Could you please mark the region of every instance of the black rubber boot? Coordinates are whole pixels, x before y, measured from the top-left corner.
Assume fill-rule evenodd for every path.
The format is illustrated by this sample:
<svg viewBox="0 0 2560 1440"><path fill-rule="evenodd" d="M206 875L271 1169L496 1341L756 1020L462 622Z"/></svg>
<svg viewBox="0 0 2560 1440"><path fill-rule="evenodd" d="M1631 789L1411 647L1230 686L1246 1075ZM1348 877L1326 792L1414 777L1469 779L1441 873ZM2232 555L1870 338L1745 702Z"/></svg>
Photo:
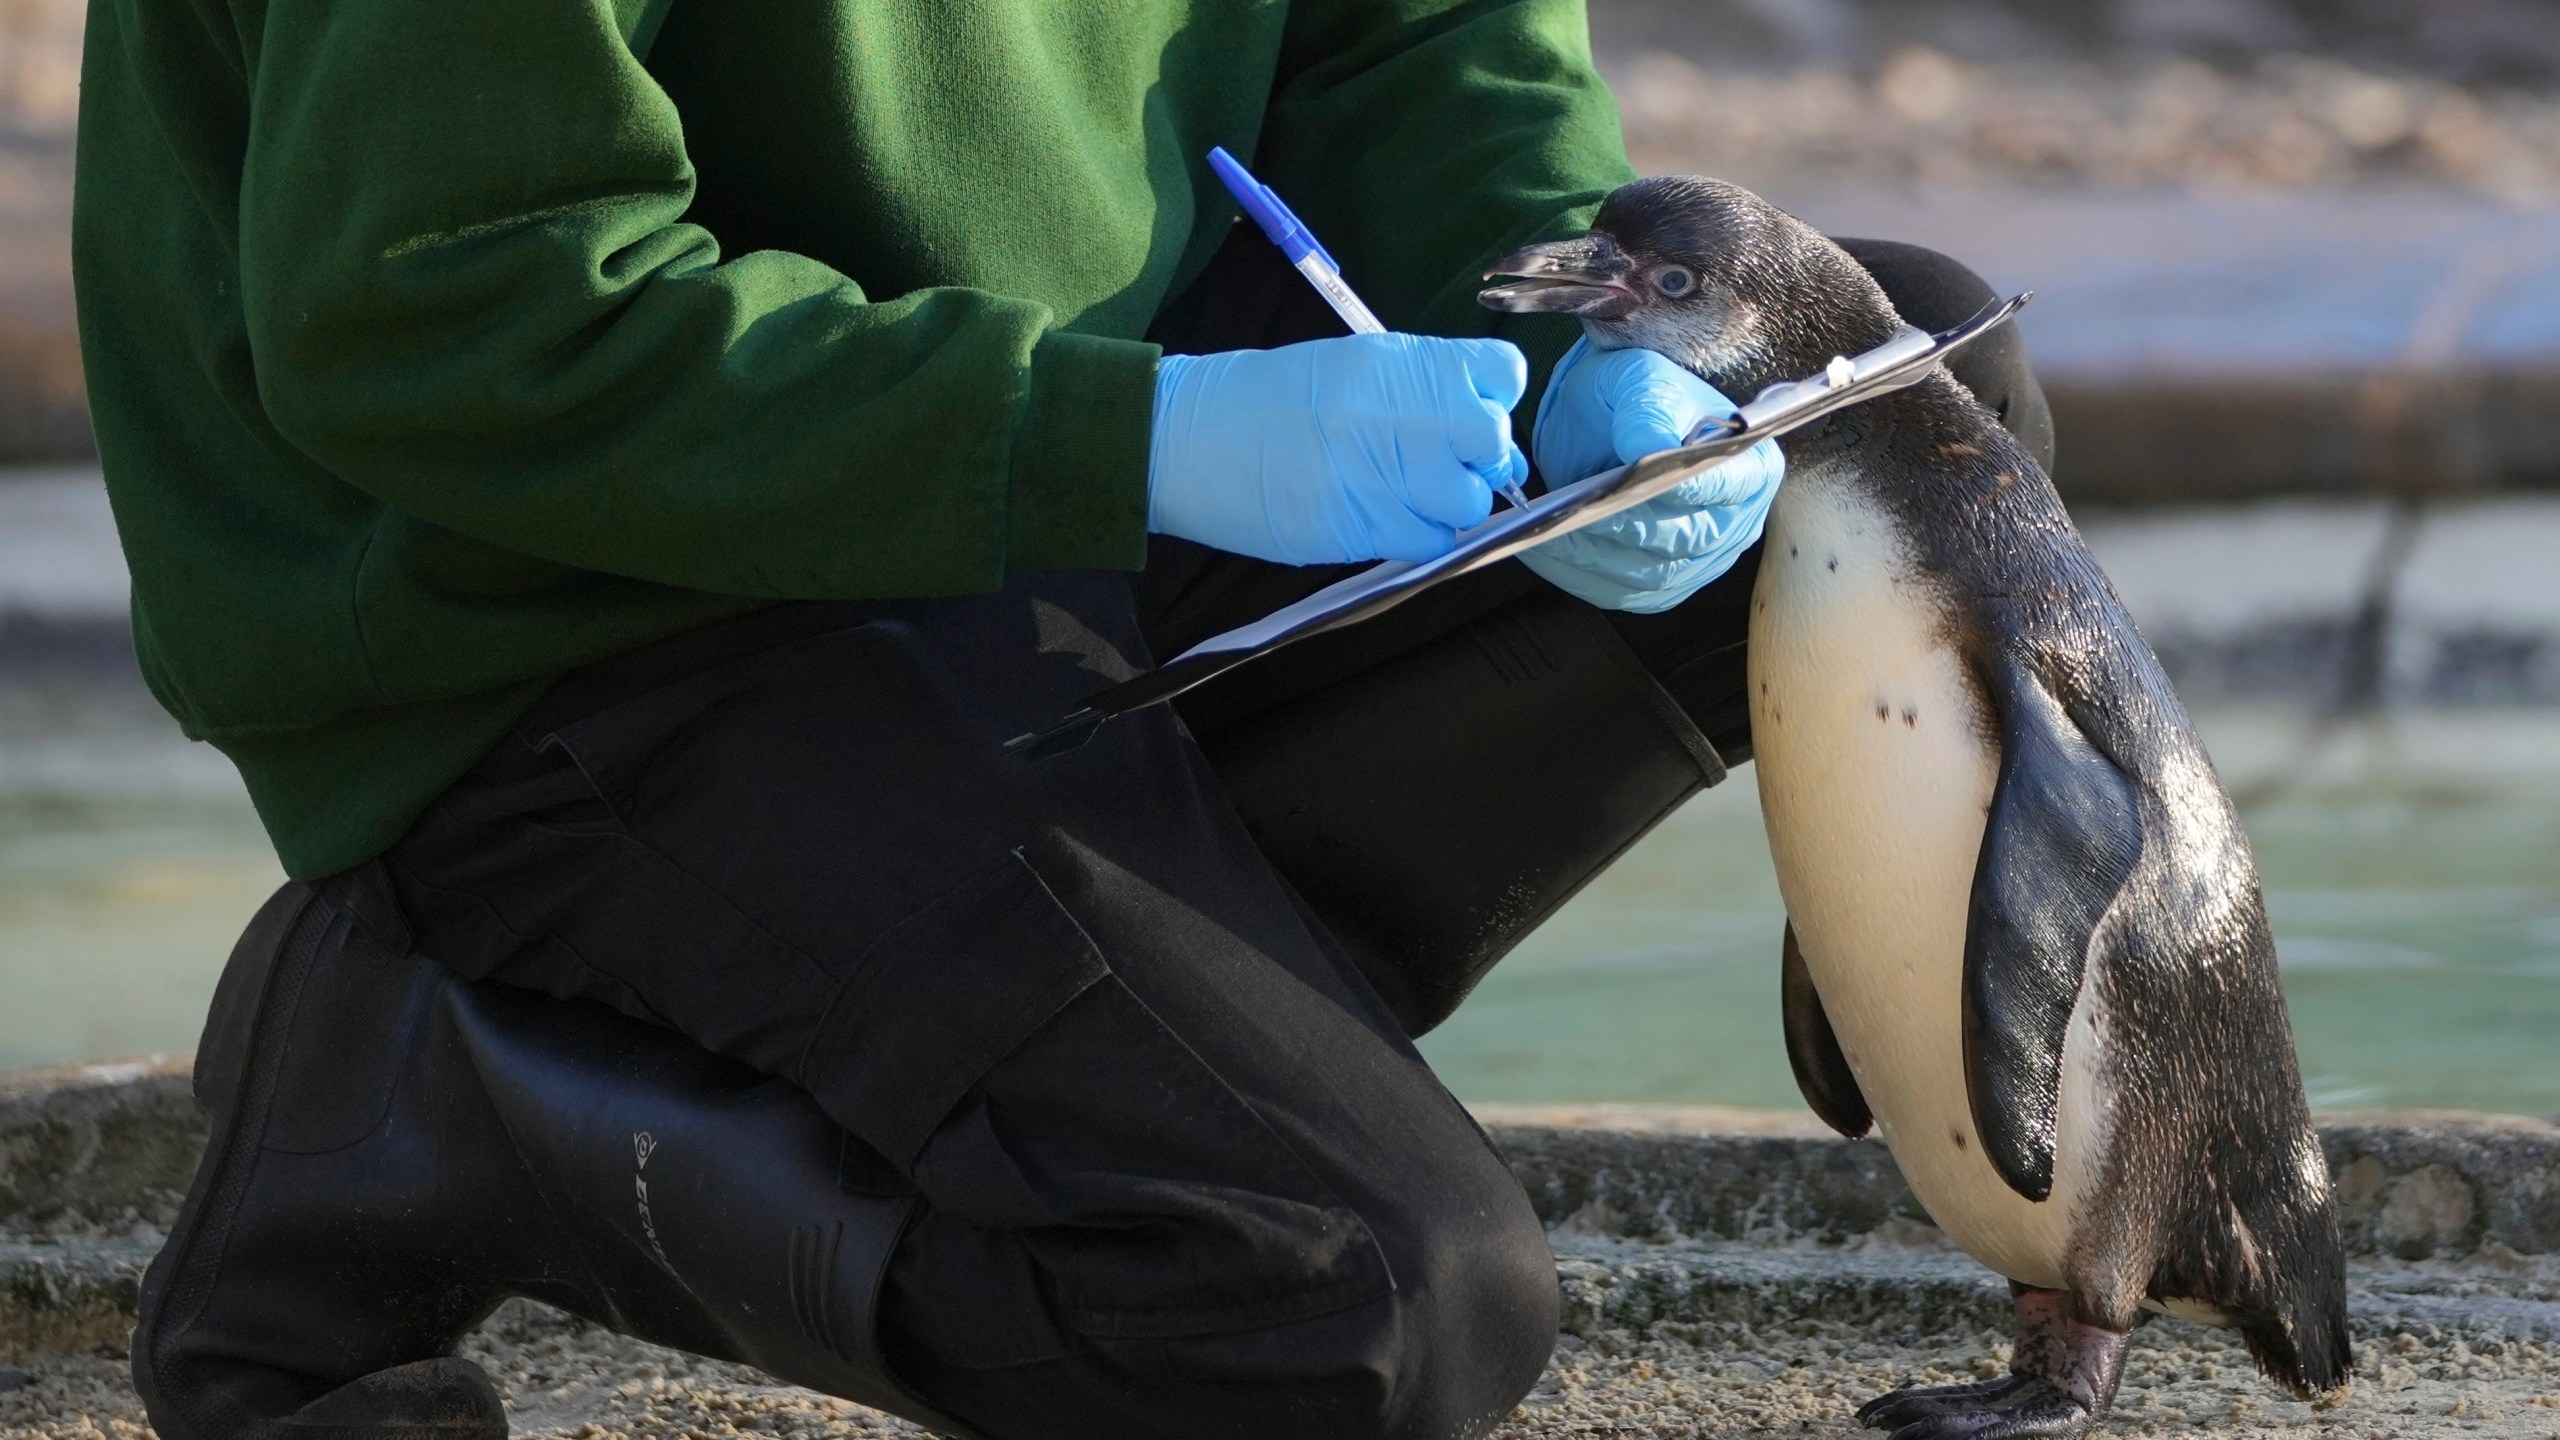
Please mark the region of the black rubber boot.
<svg viewBox="0 0 2560 1440"><path fill-rule="evenodd" d="M1675 698L1657 683L1601 611L1543 587L1403 656L1199 737L1201 745L1259 846L1365 972L1410 1036L1445 1020L1497 959L1684 800L1726 776L1724 761Z"/></svg>
<svg viewBox="0 0 2560 1440"><path fill-rule="evenodd" d="M341 908L298 884L278 892L252 923L224 972L198 1057L197 1093L212 1119L212 1138L170 1239L146 1275L133 1351L135 1381L163 1440L497 1440L507 1432L499 1397L477 1365L451 1354L458 1340L508 1296L526 1295L637 1337L728 1360L961 1435L889 1377L871 1328L881 1278L914 1203L893 1175L794 1088L710 1055L681 1037L589 1005L470 983L376 941Z"/></svg>

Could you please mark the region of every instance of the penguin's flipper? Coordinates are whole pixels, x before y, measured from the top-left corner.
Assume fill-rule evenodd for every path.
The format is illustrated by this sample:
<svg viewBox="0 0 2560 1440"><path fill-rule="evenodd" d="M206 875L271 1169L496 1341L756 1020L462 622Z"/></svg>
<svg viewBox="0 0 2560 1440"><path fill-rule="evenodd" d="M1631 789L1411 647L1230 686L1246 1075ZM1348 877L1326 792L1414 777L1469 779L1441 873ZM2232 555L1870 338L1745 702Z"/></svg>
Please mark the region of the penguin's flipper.
<svg viewBox="0 0 2560 1440"><path fill-rule="evenodd" d="M2140 858L2144 834L2133 784L2056 695L2022 662L2004 659L1984 675L2002 742L1996 786L1973 882L1963 976L1963 1040L1970 1107L1987 1156L2006 1182L2021 1195L2040 1202L2052 1192L2057 1103L2067 1027L2082 986L2095 932Z"/></svg>
<svg viewBox="0 0 2560 1440"><path fill-rule="evenodd" d="M1790 920L1784 933L1782 977L1783 1029L1790 1064L1804 1098L1816 1115L1842 1135L1854 1139L1863 1137L1872 1127L1872 1113L1849 1067L1803 957Z"/></svg>

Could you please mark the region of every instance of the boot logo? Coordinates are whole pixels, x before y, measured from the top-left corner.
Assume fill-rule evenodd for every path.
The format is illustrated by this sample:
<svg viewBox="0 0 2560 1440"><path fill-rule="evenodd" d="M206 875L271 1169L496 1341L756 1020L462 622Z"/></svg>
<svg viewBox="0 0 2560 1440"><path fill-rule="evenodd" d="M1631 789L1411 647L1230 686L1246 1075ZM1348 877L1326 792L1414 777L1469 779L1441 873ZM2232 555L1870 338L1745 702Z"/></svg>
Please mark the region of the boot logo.
<svg viewBox="0 0 2560 1440"><path fill-rule="evenodd" d="M639 1225L650 1250L660 1264L672 1275L677 1273L662 1245L652 1212L648 1184L642 1172L659 1143L650 1132L642 1131L633 1133L633 1152L635 1157L634 1194Z"/></svg>

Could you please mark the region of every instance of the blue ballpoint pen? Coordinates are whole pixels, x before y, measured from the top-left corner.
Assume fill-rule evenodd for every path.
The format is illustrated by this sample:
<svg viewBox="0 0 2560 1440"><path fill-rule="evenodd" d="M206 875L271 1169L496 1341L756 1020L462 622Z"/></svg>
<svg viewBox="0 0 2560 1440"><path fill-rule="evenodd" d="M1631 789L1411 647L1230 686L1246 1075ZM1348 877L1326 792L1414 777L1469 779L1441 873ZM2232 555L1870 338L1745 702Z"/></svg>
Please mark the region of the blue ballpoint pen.
<svg viewBox="0 0 2560 1440"><path fill-rule="evenodd" d="M1342 279L1339 264L1276 194L1256 179L1224 147L1215 147L1208 154L1208 163L1247 214L1355 334L1385 333L1386 328ZM1514 507L1527 508L1528 498L1517 483L1500 486L1500 493Z"/></svg>

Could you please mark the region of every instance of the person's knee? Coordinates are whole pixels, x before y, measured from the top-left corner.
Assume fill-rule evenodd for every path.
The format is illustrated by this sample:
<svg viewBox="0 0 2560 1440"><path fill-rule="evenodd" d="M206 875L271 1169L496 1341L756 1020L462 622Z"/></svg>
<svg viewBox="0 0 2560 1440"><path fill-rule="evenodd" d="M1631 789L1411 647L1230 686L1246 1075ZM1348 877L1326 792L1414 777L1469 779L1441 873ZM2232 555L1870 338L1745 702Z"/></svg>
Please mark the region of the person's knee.
<svg viewBox="0 0 2560 1440"><path fill-rule="evenodd" d="M1506 1167L1497 1160L1469 1178L1416 1175L1392 1213L1370 1215L1370 1224L1387 1246L1398 1286L1389 1308L1362 1321L1371 1333L1342 1357L1383 1352L1391 1359L1395 1381L1361 1433L1382 1436L1475 1436L1498 1422L1535 1383L1553 1352L1560 1306L1556 1269L1543 1229Z"/></svg>
<svg viewBox="0 0 2560 1440"><path fill-rule="evenodd" d="M1107 1347L1152 1368L1162 1418L1201 1433L1293 1440L1318 1433L1332 1440L1450 1440L1481 1435L1505 1417L1536 1382L1553 1351L1559 1306L1555 1268L1543 1234L1515 1190L1506 1203L1461 1216L1425 1202L1413 1214L1370 1217L1376 1232L1420 1240L1397 1246L1394 1292L1345 1309L1242 1331L1187 1337L1134 1352Z"/></svg>
<svg viewBox="0 0 2560 1440"><path fill-rule="evenodd" d="M1537 1381L1554 1352L1561 1307L1557 1271L1544 1232L1517 1190L1507 1211L1471 1224L1443 1224L1427 1292L1414 1306L1421 1318L1409 1328L1407 1344L1417 1347L1406 1405L1392 1434L1418 1436L1478 1436L1506 1416Z"/></svg>
<svg viewBox="0 0 2560 1440"><path fill-rule="evenodd" d="M1077 1270L1066 1255L929 1216L907 1237L884 1299L883 1328L897 1372L928 1402L990 1434L1198 1433L1269 1440L1473 1437L1492 1427L1535 1382L1553 1349L1559 1303L1553 1261L1537 1219L1505 1168L1471 1136L1480 1164L1442 1149L1439 1166L1364 1177L1364 1192L1342 1201L1357 1230L1338 1237L1370 1251L1380 1284L1311 1290L1304 1283L1310 1258L1269 1268L1243 1263L1226 1228L1196 1213L1150 1221L1149 1228L1204 1233L1158 1237L1149 1308L1111 1313L1075 1301ZM1116 1290L1139 1283L1127 1254L1112 1256ZM1353 1275L1370 1269L1335 1259L1314 1268ZM1214 1253L1225 1261L1204 1274L1197 1262Z"/></svg>

